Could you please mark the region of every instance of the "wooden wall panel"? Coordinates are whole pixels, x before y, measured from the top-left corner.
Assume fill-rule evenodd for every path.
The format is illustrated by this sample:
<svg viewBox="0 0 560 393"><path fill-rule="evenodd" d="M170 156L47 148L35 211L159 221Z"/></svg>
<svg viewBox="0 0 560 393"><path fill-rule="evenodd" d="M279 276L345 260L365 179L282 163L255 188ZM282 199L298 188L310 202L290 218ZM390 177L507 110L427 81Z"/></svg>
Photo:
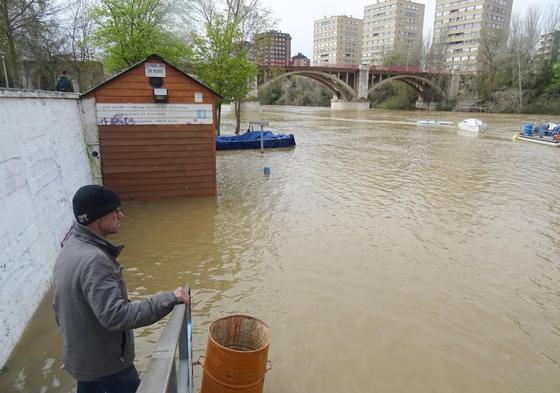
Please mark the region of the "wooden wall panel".
<svg viewBox="0 0 560 393"><path fill-rule="evenodd" d="M124 199L155 199L169 197L216 195L216 155L215 146L216 124L203 125L159 125L99 126L99 136L104 182ZM96 103L153 103L153 89L144 73L144 63L121 75L95 91ZM163 88L168 88L168 103L194 104L194 93L203 92L203 103L213 105L214 117L219 97L202 85L167 65ZM153 63L160 60L148 60Z"/></svg>
<svg viewBox="0 0 560 393"><path fill-rule="evenodd" d="M146 200L166 198L179 197L200 197L204 196L215 195L215 189L211 188L205 188L207 189L200 188L202 189L188 190L171 190L173 191L164 190L157 192L157 194L152 191L142 191L122 192L118 195L125 200L139 199Z"/></svg>
<svg viewBox="0 0 560 393"><path fill-rule="evenodd" d="M153 103L153 89L149 83L149 79L144 74L144 63L116 78L100 88L95 94L97 103ZM213 92L202 85L171 67L167 66L163 87L168 90L168 103L195 103L194 98L194 93L199 92L203 93L203 103L217 105L219 98ZM156 60L149 60L154 63L161 62Z"/></svg>
<svg viewBox="0 0 560 393"><path fill-rule="evenodd" d="M139 181L152 181L149 179L154 179L158 180L163 179L164 182L171 182L173 181L168 179L180 179L196 177L197 178L201 177L207 179L214 174L212 169L205 170L193 170L189 171L179 170L180 171L173 170L169 170L154 172L142 172L112 173L105 174L105 179L113 183L129 184L132 182L136 183Z"/></svg>

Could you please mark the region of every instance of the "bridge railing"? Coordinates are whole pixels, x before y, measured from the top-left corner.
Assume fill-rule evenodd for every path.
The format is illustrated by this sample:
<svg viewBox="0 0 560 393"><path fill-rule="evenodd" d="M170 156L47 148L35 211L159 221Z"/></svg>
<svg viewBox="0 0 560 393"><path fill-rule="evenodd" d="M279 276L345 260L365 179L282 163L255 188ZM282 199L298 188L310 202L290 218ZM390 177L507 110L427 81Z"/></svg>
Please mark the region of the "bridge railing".
<svg viewBox="0 0 560 393"><path fill-rule="evenodd" d="M393 66L373 65L369 66L370 71L390 72L401 73L419 73L442 74L448 74L452 73L448 70L433 67L411 66L412 65L406 66L407 65L399 66Z"/></svg>
<svg viewBox="0 0 560 393"><path fill-rule="evenodd" d="M316 67L335 68L354 69L358 69L361 67L360 66L356 64L346 63L333 63L331 64L323 64L313 65Z"/></svg>
<svg viewBox="0 0 560 393"><path fill-rule="evenodd" d="M390 66L372 64L368 66L370 72L378 72L397 73L402 74L406 73L419 74L429 74L450 75L454 73L449 69L434 67L425 67L412 65ZM359 64L339 63L326 63L324 64L302 65L298 66L294 65L277 66L286 70L299 70L310 69L328 71L333 70L336 72L347 72L351 70L351 72L361 69ZM473 75L477 72L470 70L461 70L458 74L465 75ZM265 65L264 68L268 68Z"/></svg>
<svg viewBox="0 0 560 393"><path fill-rule="evenodd" d="M192 329L191 308L190 304L176 305L153 353L137 393L194 393L193 376L192 343ZM190 287L185 285L185 289L190 297Z"/></svg>
<svg viewBox="0 0 560 393"><path fill-rule="evenodd" d="M346 70L350 69L352 70L356 70L360 68L360 66L356 64L344 63L325 63L323 64L298 65L289 64L291 65L284 66L281 68L295 68L299 69L303 68L330 69L342 69Z"/></svg>

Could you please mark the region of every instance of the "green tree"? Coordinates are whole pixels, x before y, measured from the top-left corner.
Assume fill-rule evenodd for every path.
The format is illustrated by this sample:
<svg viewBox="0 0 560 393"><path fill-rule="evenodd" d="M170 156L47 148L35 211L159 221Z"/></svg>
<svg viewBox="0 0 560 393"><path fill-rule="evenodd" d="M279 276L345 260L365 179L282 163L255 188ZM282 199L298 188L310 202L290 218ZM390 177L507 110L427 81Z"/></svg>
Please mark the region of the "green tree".
<svg viewBox="0 0 560 393"><path fill-rule="evenodd" d="M550 84L547 87L545 91L550 96L555 98L560 97L560 62L556 62L552 67L552 76L550 80Z"/></svg>
<svg viewBox="0 0 560 393"><path fill-rule="evenodd" d="M266 88L259 91L259 100L261 104L272 105L312 106L321 106L325 107L330 105L332 97L332 93L321 83L309 78L295 75L280 79L272 83Z"/></svg>
<svg viewBox="0 0 560 393"><path fill-rule="evenodd" d="M116 71L131 66L151 54L156 53L175 63L180 63L187 53L186 40L174 32L173 25L174 19L181 8L176 0L100 0L97 6L93 8L92 17L98 26L95 35L97 42L104 52L105 62L109 70Z"/></svg>
<svg viewBox="0 0 560 393"><path fill-rule="evenodd" d="M418 93L411 87L401 82L391 82L391 83L381 86L373 92L373 94L369 97L372 107L375 107L385 109L412 109L415 107L415 103L418 97Z"/></svg>
<svg viewBox="0 0 560 393"><path fill-rule="evenodd" d="M256 66L248 59L246 46L242 40L242 33L238 18L229 19L221 15L213 17L213 23L205 23L205 35L193 35L193 68L197 76L206 84L223 95L225 101L233 103L236 120L235 134L240 134L240 108L242 100L246 98L250 90L250 82L256 77Z"/></svg>

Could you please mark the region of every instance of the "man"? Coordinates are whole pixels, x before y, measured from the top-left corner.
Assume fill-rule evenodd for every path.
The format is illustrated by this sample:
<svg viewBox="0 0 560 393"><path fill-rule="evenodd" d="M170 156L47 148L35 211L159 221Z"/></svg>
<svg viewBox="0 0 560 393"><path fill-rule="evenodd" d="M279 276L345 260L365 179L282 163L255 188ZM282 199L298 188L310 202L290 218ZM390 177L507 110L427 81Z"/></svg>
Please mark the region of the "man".
<svg viewBox="0 0 560 393"><path fill-rule="evenodd" d="M67 75L67 71L63 70L61 75L57 78L56 87L56 91L67 92L74 92L74 89L72 81Z"/></svg>
<svg viewBox="0 0 560 393"><path fill-rule="evenodd" d="M116 260L123 247L111 244L106 237L119 231L124 214L120 210L121 200L111 189L97 185L87 185L80 188L73 197L73 210L77 223L64 245L56 260L53 276L55 316L63 339L63 359L65 368L77 381L77 393L134 393L141 382L133 364L134 356L134 343L132 329L153 324L169 313L176 304L190 302L189 297L182 287L172 292L163 292L143 301L131 303L128 298L127 291L122 275L122 268Z"/></svg>

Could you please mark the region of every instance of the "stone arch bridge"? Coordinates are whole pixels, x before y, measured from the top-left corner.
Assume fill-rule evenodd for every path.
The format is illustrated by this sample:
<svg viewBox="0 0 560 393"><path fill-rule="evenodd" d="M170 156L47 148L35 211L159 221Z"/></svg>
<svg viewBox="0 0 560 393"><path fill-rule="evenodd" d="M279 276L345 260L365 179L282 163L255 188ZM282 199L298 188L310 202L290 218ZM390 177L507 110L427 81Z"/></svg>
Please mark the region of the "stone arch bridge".
<svg viewBox="0 0 560 393"><path fill-rule="evenodd" d="M380 87L391 82L397 81L407 84L416 90L420 99L427 103L440 101L447 97L446 93L448 82L452 75L448 72L412 66L391 67L377 66L357 66L349 65L336 67L300 66L270 67L260 66L258 70L255 97L259 91L267 88L272 83L286 77L296 75L310 78L322 84L333 93L332 109L366 109L370 106L367 100L368 95Z"/></svg>

